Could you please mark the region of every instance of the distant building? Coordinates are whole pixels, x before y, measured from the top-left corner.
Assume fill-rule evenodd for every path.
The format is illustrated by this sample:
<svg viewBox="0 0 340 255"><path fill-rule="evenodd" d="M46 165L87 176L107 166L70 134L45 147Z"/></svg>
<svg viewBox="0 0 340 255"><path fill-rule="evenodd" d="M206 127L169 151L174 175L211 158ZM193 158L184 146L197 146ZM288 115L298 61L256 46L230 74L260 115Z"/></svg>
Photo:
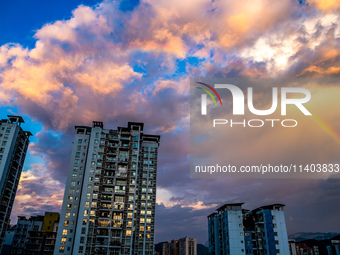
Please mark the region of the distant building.
<svg viewBox="0 0 340 255"><path fill-rule="evenodd" d="M327 248L328 255L340 255L340 240L330 240L330 244L326 246Z"/></svg>
<svg viewBox="0 0 340 255"><path fill-rule="evenodd" d="M196 238L192 238L187 237L179 239L179 255L197 255L197 240Z"/></svg>
<svg viewBox="0 0 340 255"><path fill-rule="evenodd" d="M43 219L43 223L41 229L37 230L33 230L29 231L29 233L26 244L26 255L38 255L42 254L47 255L53 255L57 233L60 213L50 212L45 212L45 215Z"/></svg>
<svg viewBox="0 0 340 255"><path fill-rule="evenodd" d="M320 240L310 239L301 241L296 243L296 254L299 255L340 255L340 235L336 236L331 238L332 239Z"/></svg>
<svg viewBox="0 0 340 255"><path fill-rule="evenodd" d="M27 219L25 216L18 216L18 220L16 225L11 227L9 231L6 232L5 240L2 255L9 254L15 254L36 255L41 254L48 255L52 255L54 250L55 243L57 231L59 217L59 213L50 212L46 212L44 217L40 215L36 216L33 216ZM42 230L46 228L46 231Z"/></svg>
<svg viewBox="0 0 340 255"><path fill-rule="evenodd" d="M287 233L283 209L284 205L280 204L276 204L260 207L252 211L246 210L242 210L243 203L234 203L230 204L226 204L217 209L218 210L208 216L209 246L210 255L243 254L264 255L289 254L289 249Z"/></svg>
<svg viewBox="0 0 340 255"><path fill-rule="evenodd" d="M297 255L296 246L296 244L295 240L291 239L289 239L288 242L289 243L290 255Z"/></svg>
<svg viewBox="0 0 340 255"><path fill-rule="evenodd" d="M24 253L26 249L26 243L28 242L29 232L32 231L40 231L42 227L43 223L43 216L33 216L28 219L27 220L25 216L18 216L18 219L17 224L15 227L15 231L13 240L12 245L11 254L24 254Z"/></svg>
<svg viewBox="0 0 340 255"><path fill-rule="evenodd" d="M144 123L128 122L127 127L119 127L115 129L104 129L102 122L94 121L92 126L76 126L67 180L65 190L56 245L54 254L80 254L153 255L154 251L154 235L156 192L157 161L160 136L143 133Z"/></svg>
<svg viewBox="0 0 340 255"><path fill-rule="evenodd" d="M184 238L172 240L171 242L167 243L163 243L162 252L163 255L197 255L197 242L196 238L194 238L184 237Z"/></svg>
<svg viewBox="0 0 340 255"><path fill-rule="evenodd" d="M296 244L296 254L299 255L320 255L319 248L317 245L314 245L310 246L306 243L302 242L300 242ZM333 255L332 253L328 253L329 255Z"/></svg>
<svg viewBox="0 0 340 255"><path fill-rule="evenodd" d="M28 148L30 132L23 131L20 124L24 122L23 117L8 115L8 119L4 119L0 120L0 251L1 251L5 235L8 228L9 219L11 212L24 162L26 154Z"/></svg>
<svg viewBox="0 0 340 255"><path fill-rule="evenodd" d="M13 226L9 226L8 230L6 232L5 237L3 243L2 249L0 254L2 255L6 255L11 254L11 252L12 244L15 232L15 227Z"/></svg>

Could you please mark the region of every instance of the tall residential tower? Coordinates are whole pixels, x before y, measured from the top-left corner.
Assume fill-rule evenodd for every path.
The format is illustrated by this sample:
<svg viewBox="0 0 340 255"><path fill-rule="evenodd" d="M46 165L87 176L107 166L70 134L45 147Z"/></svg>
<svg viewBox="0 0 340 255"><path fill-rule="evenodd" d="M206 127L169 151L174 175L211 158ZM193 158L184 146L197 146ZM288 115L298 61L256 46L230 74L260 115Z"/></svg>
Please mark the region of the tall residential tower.
<svg viewBox="0 0 340 255"><path fill-rule="evenodd" d="M272 255L289 254L289 249L285 218L283 210L284 204L274 204L260 207L252 211L246 210L242 210L242 203L235 203L231 204L226 204L217 209L218 210L208 216L209 246L210 255L225 255L229 254L258 255Z"/></svg>
<svg viewBox="0 0 340 255"><path fill-rule="evenodd" d="M21 125L24 121L22 117L8 115L8 119L4 119L0 120L0 193L0 251L1 251L4 238L8 225L9 219L11 212L17 189L23 166L26 154L28 148L30 132L24 131L22 130Z"/></svg>
<svg viewBox="0 0 340 255"><path fill-rule="evenodd" d="M128 127L118 127L117 130L103 129L103 122L93 122L93 126L76 126L71 158L64 196L54 254L117 254L132 255L139 254L152 255L154 251L154 231L156 192L157 158L160 136L143 134L143 123L128 122Z"/></svg>

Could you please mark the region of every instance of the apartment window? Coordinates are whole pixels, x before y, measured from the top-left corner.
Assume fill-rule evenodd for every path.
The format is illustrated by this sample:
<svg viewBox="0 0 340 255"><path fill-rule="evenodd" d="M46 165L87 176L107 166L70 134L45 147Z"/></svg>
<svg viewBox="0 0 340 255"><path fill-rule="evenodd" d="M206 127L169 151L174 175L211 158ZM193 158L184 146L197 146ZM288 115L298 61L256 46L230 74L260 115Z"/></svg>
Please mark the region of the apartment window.
<svg viewBox="0 0 340 255"><path fill-rule="evenodd" d="M60 253L64 253L65 247L60 247L59 252Z"/></svg>
<svg viewBox="0 0 340 255"><path fill-rule="evenodd" d="M278 236L278 233L276 232L274 232L274 236Z"/></svg>
<svg viewBox="0 0 340 255"><path fill-rule="evenodd" d="M131 236L131 230L126 230L126 236Z"/></svg>
<svg viewBox="0 0 340 255"><path fill-rule="evenodd" d="M276 253L279 254L280 252L280 250L278 249L276 249Z"/></svg>
<svg viewBox="0 0 340 255"><path fill-rule="evenodd" d="M67 208L65 209L70 210L71 210L72 206L72 204L67 204Z"/></svg>
<svg viewBox="0 0 340 255"><path fill-rule="evenodd" d="M8 141L3 141L2 144L2 146L6 146L7 142Z"/></svg>
<svg viewBox="0 0 340 255"><path fill-rule="evenodd" d="M275 220L275 215L272 215L272 220Z"/></svg>
<svg viewBox="0 0 340 255"><path fill-rule="evenodd" d="M66 242L66 237L62 237L64 238L61 238L61 244L65 244Z"/></svg>
<svg viewBox="0 0 340 255"><path fill-rule="evenodd" d="M82 143L82 139L78 139L78 144L81 144Z"/></svg>
<svg viewBox="0 0 340 255"><path fill-rule="evenodd" d="M73 202L73 196L69 196L68 198L68 202Z"/></svg>
<svg viewBox="0 0 340 255"><path fill-rule="evenodd" d="M72 176L72 178L77 178L77 174L75 173L73 173Z"/></svg>
<svg viewBox="0 0 340 255"><path fill-rule="evenodd" d="M69 226L69 221L64 221L64 226L67 226L65 227Z"/></svg>
<svg viewBox="0 0 340 255"><path fill-rule="evenodd" d="M85 237L81 237L80 242L80 243L84 243L85 239Z"/></svg>
<svg viewBox="0 0 340 255"><path fill-rule="evenodd" d="M243 232L240 232L240 236L243 236Z"/></svg>
<svg viewBox="0 0 340 255"><path fill-rule="evenodd" d="M89 212L89 210L84 210L84 216L87 217Z"/></svg>
<svg viewBox="0 0 340 255"><path fill-rule="evenodd" d="M71 184L72 187L74 187L76 182L72 181Z"/></svg>
<svg viewBox="0 0 340 255"><path fill-rule="evenodd" d="M85 207L88 208L89 207L89 203L91 202L87 201L85 203Z"/></svg>
<svg viewBox="0 0 340 255"><path fill-rule="evenodd" d="M68 212L65 214L65 218L70 218L70 212Z"/></svg>
<svg viewBox="0 0 340 255"><path fill-rule="evenodd" d="M76 152L76 153L75 157L79 158L80 156L80 152Z"/></svg>
<svg viewBox="0 0 340 255"><path fill-rule="evenodd" d="M63 229L62 235L67 235L68 231L67 229Z"/></svg>
<svg viewBox="0 0 340 255"><path fill-rule="evenodd" d="M79 253L83 253L83 246L79 246Z"/></svg>
<svg viewBox="0 0 340 255"><path fill-rule="evenodd" d="M86 234L86 228L82 228L81 234Z"/></svg>
<svg viewBox="0 0 340 255"><path fill-rule="evenodd" d="M87 219L83 219L83 225L86 225L87 223Z"/></svg>
<svg viewBox="0 0 340 255"><path fill-rule="evenodd" d="M279 245L279 241L277 240L275 240L275 244L278 245Z"/></svg>
<svg viewBox="0 0 340 255"><path fill-rule="evenodd" d="M77 150L81 150L81 146L79 144L77 147Z"/></svg>
<svg viewBox="0 0 340 255"><path fill-rule="evenodd" d="M273 224L273 228L276 228L278 226L275 224Z"/></svg>

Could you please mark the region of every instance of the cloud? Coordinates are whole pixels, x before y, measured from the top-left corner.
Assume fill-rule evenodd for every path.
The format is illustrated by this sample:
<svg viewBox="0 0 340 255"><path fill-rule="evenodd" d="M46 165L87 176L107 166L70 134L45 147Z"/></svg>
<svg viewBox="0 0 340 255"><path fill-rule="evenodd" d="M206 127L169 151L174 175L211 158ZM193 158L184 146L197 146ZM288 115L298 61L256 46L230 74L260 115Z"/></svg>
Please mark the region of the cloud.
<svg viewBox="0 0 340 255"><path fill-rule="evenodd" d="M15 223L17 220L16 216L24 216L28 217L34 215L43 215L45 211L59 212L62 204L63 196L63 190L64 186L62 182L57 181L52 177L50 172L46 170L45 166L37 165L32 165L30 170L22 172L11 216L11 222Z"/></svg>
<svg viewBox="0 0 340 255"><path fill-rule="evenodd" d="M315 6L317 9L328 12L331 11L336 10L340 8L340 3L336 0L311 0L307 1L313 6Z"/></svg>

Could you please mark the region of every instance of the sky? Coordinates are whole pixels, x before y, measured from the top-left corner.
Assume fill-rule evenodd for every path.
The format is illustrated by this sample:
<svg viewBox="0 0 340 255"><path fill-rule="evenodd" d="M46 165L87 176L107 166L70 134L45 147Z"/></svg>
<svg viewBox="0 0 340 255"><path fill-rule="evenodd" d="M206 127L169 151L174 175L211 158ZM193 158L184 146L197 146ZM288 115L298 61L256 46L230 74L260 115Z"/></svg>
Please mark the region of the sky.
<svg viewBox="0 0 340 255"><path fill-rule="evenodd" d="M168 0L78 1L0 1L0 116L5 119L7 114L23 115L25 122L22 127L33 133L13 209L11 218L14 223L18 215L34 215L49 211L60 211L75 125L90 125L94 120L104 122L104 128L113 128L126 125L128 121L145 122L145 132L161 135L158 169L155 242L159 242L187 236L198 238L198 243L205 243L207 239L207 216L220 205L227 202L245 202L244 208L253 209L264 204L281 203L286 204L285 211L288 233L305 232L340 232L340 180L334 179L191 179L189 171L190 158L189 131L189 103L190 77L253 78L338 78L340 74L340 2L335 0L276 1L256 0L233 1L229 0ZM339 117L328 124L334 128L339 127ZM335 140L326 140L334 149ZM321 140L320 149L328 144ZM339 129L335 130L334 136L339 136Z"/></svg>

